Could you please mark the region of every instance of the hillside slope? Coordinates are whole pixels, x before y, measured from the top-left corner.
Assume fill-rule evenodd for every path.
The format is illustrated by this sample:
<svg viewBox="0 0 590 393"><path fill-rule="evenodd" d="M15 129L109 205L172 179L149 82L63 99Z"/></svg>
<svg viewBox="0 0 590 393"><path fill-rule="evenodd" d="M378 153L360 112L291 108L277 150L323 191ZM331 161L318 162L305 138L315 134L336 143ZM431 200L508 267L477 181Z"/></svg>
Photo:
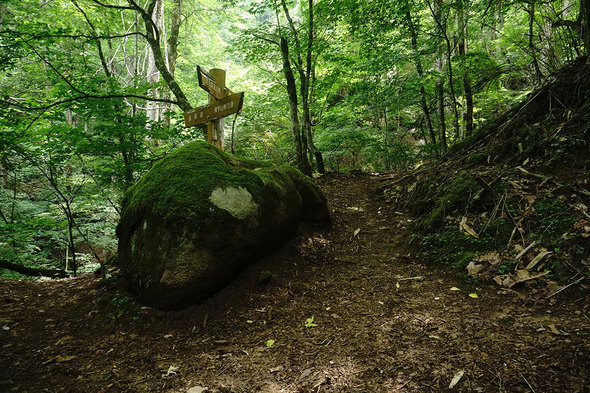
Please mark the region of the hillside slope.
<svg viewBox="0 0 590 393"><path fill-rule="evenodd" d="M472 138L454 147L444 162L396 177L382 187L384 196L395 204L398 210L407 210L417 218L415 229L419 231L424 255L428 260L450 264L463 273L467 267L475 279L492 279L500 285L511 287L526 282L547 291L557 288L556 284L584 285L590 265L590 108L590 60L581 57L573 64L550 76L543 86L530 94L526 100L510 111L483 126Z"/></svg>

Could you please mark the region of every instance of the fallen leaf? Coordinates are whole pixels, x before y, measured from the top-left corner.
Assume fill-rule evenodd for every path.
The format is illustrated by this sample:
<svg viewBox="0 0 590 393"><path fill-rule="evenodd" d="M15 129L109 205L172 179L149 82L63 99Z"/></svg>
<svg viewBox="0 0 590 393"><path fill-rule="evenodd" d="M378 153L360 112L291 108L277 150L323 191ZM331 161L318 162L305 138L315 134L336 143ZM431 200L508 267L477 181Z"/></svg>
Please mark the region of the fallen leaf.
<svg viewBox="0 0 590 393"><path fill-rule="evenodd" d="M451 287L450 290L453 291L460 291L460 289L456 287Z"/></svg>
<svg viewBox="0 0 590 393"><path fill-rule="evenodd" d="M162 375L163 379L164 378L177 375L177 373L179 369L179 367L172 365L171 364L165 374Z"/></svg>
<svg viewBox="0 0 590 393"><path fill-rule="evenodd" d="M467 217L463 216L460 223L460 229L464 230L466 232L473 237L478 238L478 236L476 232L467 224Z"/></svg>
<svg viewBox="0 0 590 393"><path fill-rule="evenodd" d="M552 333L556 335L562 335L562 333L556 328L555 324L549 324L547 326L551 332Z"/></svg>
<svg viewBox="0 0 590 393"><path fill-rule="evenodd" d="M533 258L530 263L526 266L525 270L530 270L534 268L545 256L552 254L552 252L548 251L545 248L544 251L542 251Z"/></svg>
<svg viewBox="0 0 590 393"><path fill-rule="evenodd" d="M477 276L484 268L483 265L477 264L476 265L475 261L473 261L469 263L466 268L469 275L473 276Z"/></svg>
<svg viewBox="0 0 590 393"><path fill-rule="evenodd" d="M71 336L65 336L61 338L56 342L56 345L61 344L63 344L73 339L73 337Z"/></svg>
<svg viewBox="0 0 590 393"><path fill-rule="evenodd" d="M318 325L314 323L314 318L313 316L311 317L306 319L304 326L309 328L310 327L317 327Z"/></svg>
<svg viewBox="0 0 590 393"><path fill-rule="evenodd" d="M62 363L60 362L67 362L72 360L77 357L74 355L69 355L63 356L59 355L55 357L56 362Z"/></svg>
<svg viewBox="0 0 590 393"><path fill-rule="evenodd" d="M535 195L526 195L525 197L528 203L528 204L532 206L536 200L537 196Z"/></svg>
<svg viewBox="0 0 590 393"><path fill-rule="evenodd" d="M209 391L207 387L198 386L194 386L188 389L187 393L205 393Z"/></svg>
<svg viewBox="0 0 590 393"><path fill-rule="evenodd" d="M449 385L449 389L451 389L455 386L456 386L463 376L465 372L464 370L460 370L462 371L458 371L454 376Z"/></svg>
<svg viewBox="0 0 590 393"><path fill-rule="evenodd" d="M478 298L478 295L475 293L471 293L470 292L469 297L474 298Z"/></svg>
<svg viewBox="0 0 590 393"><path fill-rule="evenodd" d="M298 380L299 383L308 377L313 373L313 368L307 368L309 369L305 369L301 374Z"/></svg>
<svg viewBox="0 0 590 393"><path fill-rule="evenodd" d="M267 348L271 348L274 345L275 341L275 340L270 339L268 340L267 340L265 345L266 345Z"/></svg>
<svg viewBox="0 0 590 393"><path fill-rule="evenodd" d="M477 261L482 262L487 262L491 264L493 266L499 265L502 261L502 259L499 252L497 251L491 251L481 255L477 258Z"/></svg>
<svg viewBox="0 0 590 393"><path fill-rule="evenodd" d="M356 211L361 212L365 211L361 208L357 207L347 207L348 210Z"/></svg>

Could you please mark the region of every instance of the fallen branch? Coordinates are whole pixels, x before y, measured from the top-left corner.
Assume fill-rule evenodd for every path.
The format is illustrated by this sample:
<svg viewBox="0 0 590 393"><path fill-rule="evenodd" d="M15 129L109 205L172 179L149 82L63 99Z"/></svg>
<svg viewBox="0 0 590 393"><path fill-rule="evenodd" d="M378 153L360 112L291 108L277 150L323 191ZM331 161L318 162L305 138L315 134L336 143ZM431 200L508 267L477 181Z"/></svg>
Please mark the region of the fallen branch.
<svg viewBox="0 0 590 393"><path fill-rule="evenodd" d="M585 277L581 277L583 278L576 280L569 284L558 290L552 294L547 296L546 299L548 299L556 295L564 290L577 283L578 283L586 278Z"/></svg>
<svg viewBox="0 0 590 393"><path fill-rule="evenodd" d="M515 260L518 260L532 248L536 243L536 241L533 241L533 242L519 253L515 258Z"/></svg>
<svg viewBox="0 0 590 393"><path fill-rule="evenodd" d="M5 269L17 272L24 275L31 276L59 277L63 278L67 276L66 270L55 269L32 268L10 262L4 260L0 260L0 269Z"/></svg>
<svg viewBox="0 0 590 393"><path fill-rule="evenodd" d="M394 278L398 281L409 281L411 280L422 281L424 280L424 276L406 277L406 278L399 276L395 276Z"/></svg>

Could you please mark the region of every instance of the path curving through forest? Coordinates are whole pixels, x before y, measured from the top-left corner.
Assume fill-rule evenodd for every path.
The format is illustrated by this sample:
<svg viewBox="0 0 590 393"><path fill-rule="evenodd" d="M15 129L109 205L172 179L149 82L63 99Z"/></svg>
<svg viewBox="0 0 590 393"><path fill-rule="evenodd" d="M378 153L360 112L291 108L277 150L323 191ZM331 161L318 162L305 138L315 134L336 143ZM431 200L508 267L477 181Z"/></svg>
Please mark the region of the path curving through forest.
<svg viewBox="0 0 590 393"><path fill-rule="evenodd" d="M357 172L345 174L326 174L318 180L329 199L334 221L332 228L323 232L302 234L277 253L250 268L228 287L204 304L176 312L162 312L136 304L118 283L104 283L90 276L46 282L0 281L0 320L0 391L34 392L318 392L584 392L590 384L590 329L588 299L537 299L532 293L507 290L484 283L475 286L418 257L416 245L411 243L411 217L385 202L378 192L388 177Z"/></svg>

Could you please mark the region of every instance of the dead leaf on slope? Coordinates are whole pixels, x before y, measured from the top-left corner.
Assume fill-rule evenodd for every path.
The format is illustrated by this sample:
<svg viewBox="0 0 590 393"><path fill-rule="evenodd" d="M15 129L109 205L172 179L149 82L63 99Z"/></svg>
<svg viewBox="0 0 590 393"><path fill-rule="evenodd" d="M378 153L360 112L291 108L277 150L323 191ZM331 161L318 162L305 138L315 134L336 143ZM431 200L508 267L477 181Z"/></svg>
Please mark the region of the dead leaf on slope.
<svg viewBox="0 0 590 393"><path fill-rule="evenodd" d="M552 252L547 250L543 248L541 252L537 254L525 268L526 270L530 270L534 268L545 256L552 254Z"/></svg>
<svg viewBox="0 0 590 393"><path fill-rule="evenodd" d="M463 216L460 222L460 230L462 230L464 231L471 236L477 238L479 237L475 231L467 224L467 217Z"/></svg>

